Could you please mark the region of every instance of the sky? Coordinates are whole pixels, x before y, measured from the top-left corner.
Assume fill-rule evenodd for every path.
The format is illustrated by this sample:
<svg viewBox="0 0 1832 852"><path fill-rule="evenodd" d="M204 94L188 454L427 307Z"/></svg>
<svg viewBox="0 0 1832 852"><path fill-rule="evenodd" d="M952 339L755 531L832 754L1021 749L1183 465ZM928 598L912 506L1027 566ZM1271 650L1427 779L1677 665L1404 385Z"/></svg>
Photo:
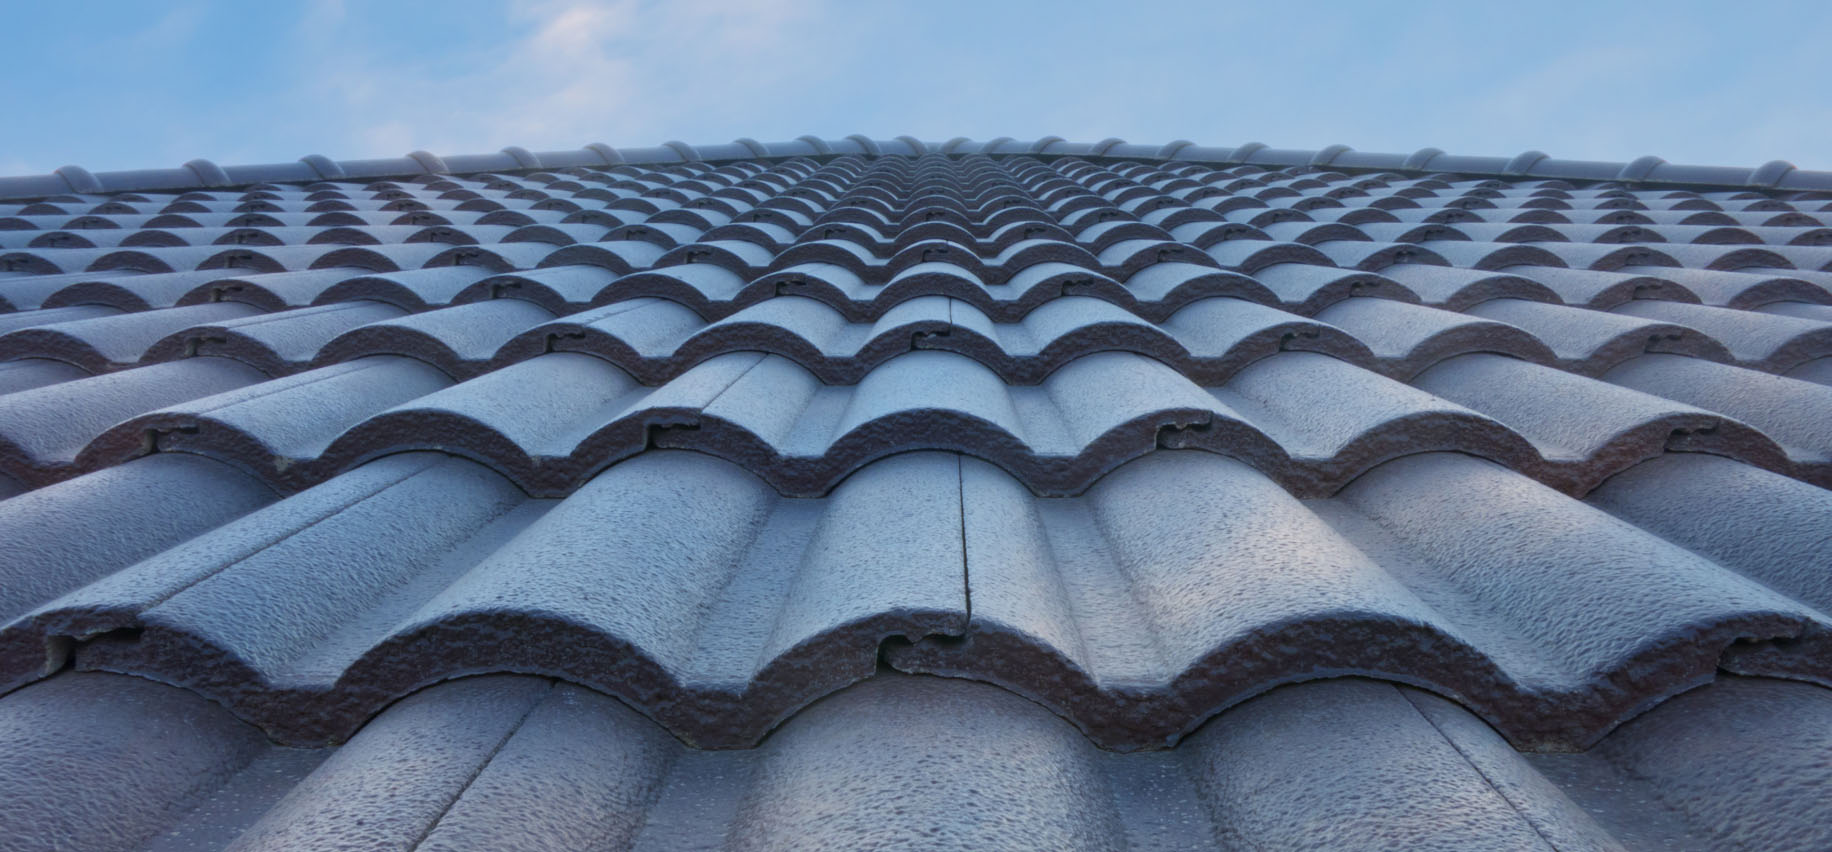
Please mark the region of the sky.
<svg viewBox="0 0 1832 852"><path fill-rule="evenodd" d="M287 162L315 152L337 159L398 156L419 148L442 154L483 153L514 144L539 152L602 142L617 146L845 136L1098 139L1308 148L1340 143L1362 151L1409 152L1429 146L1460 154L1511 155L1534 148L1562 158L1626 161L1651 153L1676 163L1747 166L1784 158L1803 168L1832 169L1832 2L1483 2L1048 2L852 0L499 0L241 0L198 2L0 0L9 36L0 74L0 175L35 174L73 163L94 171L173 166L200 156L222 164Z"/></svg>

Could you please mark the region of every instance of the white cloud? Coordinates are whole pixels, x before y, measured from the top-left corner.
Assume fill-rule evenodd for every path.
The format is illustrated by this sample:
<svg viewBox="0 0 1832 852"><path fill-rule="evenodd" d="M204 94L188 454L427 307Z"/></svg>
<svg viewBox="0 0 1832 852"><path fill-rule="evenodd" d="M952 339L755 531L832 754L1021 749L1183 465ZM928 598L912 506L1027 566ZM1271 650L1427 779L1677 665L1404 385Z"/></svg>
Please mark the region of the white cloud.
<svg viewBox="0 0 1832 852"><path fill-rule="evenodd" d="M785 123L784 98L799 90L818 94L821 80L832 78L829 63L848 54L847 40L825 37L846 29L846 18L823 0L777 0L754 3L660 3L641 0L524 0L509 5L503 25L510 35L500 47L466 58L454 72L452 57L433 63L408 52L398 54L353 47L334 25L313 33L315 66L306 76L308 92L349 128L345 138L359 150L337 152L337 156L396 156L418 147L443 153L473 153L518 144L533 150L576 147L597 140L620 146L655 144L674 137L701 143L766 133Z"/></svg>

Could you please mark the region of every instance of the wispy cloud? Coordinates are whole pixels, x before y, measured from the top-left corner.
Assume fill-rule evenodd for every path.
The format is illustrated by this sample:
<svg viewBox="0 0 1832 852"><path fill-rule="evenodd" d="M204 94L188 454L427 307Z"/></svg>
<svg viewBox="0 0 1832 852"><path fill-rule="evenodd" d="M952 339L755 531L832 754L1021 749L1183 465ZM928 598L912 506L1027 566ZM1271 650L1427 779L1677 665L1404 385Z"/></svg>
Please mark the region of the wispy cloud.
<svg viewBox="0 0 1832 852"><path fill-rule="evenodd" d="M785 99L832 76L831 63L848 52L843 48L799 49L837 26L833 5L819 0L786 0L741 4L658 3L641 0L525 0L510 4L503 24L508 37L488 51L471 55L457 68L418 57L349 48L339 26L318 31L320 61L309 76L311 90L349 123L355 155L396 155L417 147L448 151L482 151L513 144L534 148L573 147L594 140L640 145L721 128L755 128L771 112L790 108ZM761 131L734 129L727 138Z"/></svg>
<svg viewBox="0 0 1832 852"><path fill-rule="evenodd" d="M166 5L157 19L148 26L117 34L111 39L104 39L104 50L119 51L120 55L142 57L167 55L184 49L193 39L209 14L209 10L200 2L182 2Z"/></svg>

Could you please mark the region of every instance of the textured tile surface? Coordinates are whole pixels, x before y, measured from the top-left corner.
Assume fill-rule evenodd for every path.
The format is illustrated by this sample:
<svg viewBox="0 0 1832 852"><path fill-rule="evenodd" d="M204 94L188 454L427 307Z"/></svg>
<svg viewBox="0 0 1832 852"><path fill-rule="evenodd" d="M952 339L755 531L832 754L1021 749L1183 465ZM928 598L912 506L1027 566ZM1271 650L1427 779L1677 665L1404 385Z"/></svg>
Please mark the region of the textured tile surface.
<svg viewBox="0 0 1832 852"><path fill-rule="evenodd" d="M71 185L0 203L0 763L0 848L630 848L1823 849L1832 644L1832 201L1807 188L1728 188L1656 162L1615 168L1675 184L1434 174L1349 160L1168 159L1134 147L912 155L823 145L804 156L750 153L551 164L527 151L415 178L364 179L308 157L311 174L172 191L69 171Z"/></svg>
<svg viewBox="0 0 1832 852"><path fill-rule="evenodd" d="M513 675L473 678L437 685L395 704L339 748L299 749L272 745L221 709L178 688L112 675L70 673L0 698L0 793L16 806L0 812L0 843L24 849L74 841L91 850L230 848L238 850L383 849L1231 849L1640 850L1813 849L1832 841L1825 797L1832 691L1787 681L1729 678L1681 697L1626 725L1586 754L1522 755L1452 702L1409 688L1353 678L1282 687L1225 713L1171 751L1123 755L1100 752L1068 724L1010 692L971 682L884 675L804 709L754 751L694 751L617 702L572 685Z"/></svg>

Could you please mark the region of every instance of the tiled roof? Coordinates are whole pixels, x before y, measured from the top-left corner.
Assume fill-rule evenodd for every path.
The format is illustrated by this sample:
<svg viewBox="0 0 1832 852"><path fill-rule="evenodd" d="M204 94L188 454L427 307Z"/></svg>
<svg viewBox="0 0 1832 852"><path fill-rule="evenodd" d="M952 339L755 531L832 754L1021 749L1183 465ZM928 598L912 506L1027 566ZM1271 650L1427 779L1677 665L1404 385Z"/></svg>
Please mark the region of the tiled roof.
<svg viewBox="0 0 1832 852"><path fill-rule="evenodd" d="M356 848L1827 849L1832 836L1832 352L1832 194L1743 177L1642 163L1588 180L1540 180L1543 158L1498 179L1421 155L1386 172L1341 150L1308 156L1179 147L887 143L667 147L673 158L594 148L591 164L514 150L506 162L417 157L417 177L314 158L292 181L194 165L196 179L247 186L203 192L115 174L0 207L0 691L0 849Z"/></svg>

